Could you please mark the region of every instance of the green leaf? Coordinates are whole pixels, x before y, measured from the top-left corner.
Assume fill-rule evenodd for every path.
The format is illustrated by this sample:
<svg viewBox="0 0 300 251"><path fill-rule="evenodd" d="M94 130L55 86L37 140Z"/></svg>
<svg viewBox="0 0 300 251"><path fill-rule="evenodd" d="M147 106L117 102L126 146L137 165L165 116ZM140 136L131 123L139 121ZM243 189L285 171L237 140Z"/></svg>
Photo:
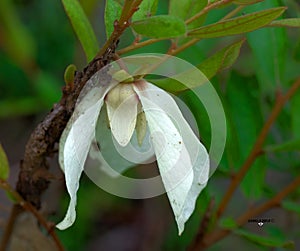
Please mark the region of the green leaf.
<svg viewBox="0 0 300 251"><path fill-rule="evenodd" d="M296 202L287 200L284 200L281 204L282 207L287 210L298 213L299 215L300 213L300 202Z"/></svg>
<svg viewBox="0 0 300 251"><path fill-rule="evenodd" d="M265 0L234 0L233 3L239 5L249 5L264 1Z"/></svg>
<svg viewBox="0 0 300 251"><path fill-rule="evenodd" d="M288 40L287 35L285 29L277 28L269 28L267 29L261 29L247 34L247 40L251 48L254 59L251 60L254 61L255 72L259 83L259 90L261 99L272 96L276 89L281 87L284 82L285 84L284 75L288 62L286 57L282 55L287 55L287 48ZM263 1L259 6L254 5L248 7L251 11L255 11L261 8L268 8L272 6L280 5L280 1L277 0Z"/></svg>
<svg viewBox="0 0 300 251"><path fill-rule="evenodd" d="M186 1L178 0L171 0L169 4L169 13L170 15L175 16L185 21L201 11L207 4L208 0L184 0ZM203 22L205 21L206 15L201 16L201 17L189 24L188 23L188 28L191 29L195 28L200 27Z"/></svg>
<svg viewBox="0 0 300 251"><path fill-rule="evenodd" d="M200 12L206 5L207 7L208 0L183 0L185 1L179 0L170 0L169 5L169 13L170 15L175 16L185 21L192 17L196 14ZM199 28L204 22L206 20L207 14L203 15L187 25L187 29L190 30L197 28ZM184 37L177 40L176 42L178 46L182 45L186 43L192 39L188 37Z"/></svg>
<svg viewBox="0 0 300 251"><path fill-rule="evenodd" d="M217 52L212 56L202 62L201 63L198 67L206 76L209 79L216 75L218 72L228 68L232 66L235 62L239 55L241 47L245 40L244 39L236 42L222 49Z"/></svg>
<svg viewBox="0 0 300 251"><path fill-rule="evenodd" d="M62 0L65 10L70 20L74 30L84 50L87 60L87 61L91 61L98 51L98 43L95 34L89 21L80 4L78 0Z"/></svg>
<svg viewBox="0 0 300 251"><path fill-rule="evenodd" d="M114 30L114 22L119 19L122 11L122 9L121 5L114 0L107 0L106 3L105 8L104 21L105 19L106 35L107 39L108 39Z"/></svg>
<svg viewBox="0 0 300 251"><path fill-rule="evenodd" d="M225 217L227 218L223 218L219 221L221 222L219 223L221 228L230 229L234 229L238 227L238 226L234 219L230 217Z"/></svg>
<svg viewBox="0 0 300 251"><path fill-rule="evenodd" d="M27 28L21 21L16 9L12 0L0 0L0 17L1 39L1 47L20 67L24 69L32 67L32 63L35 59L36 53L36 45L34 39Z"/></svg>
<svg viewBox="0 0 300 251"><path fill-rule="evenodd" d="M283 27L287 27L300 28L300 18L291 18L287 19L284 19L272 21L268 26Z"/></svg>
<svg viewBox="0 0 300 251"><path fill-rule="evenodd" d="M7 157L5 152L1 144L0 145L0 179L5 180L9 177L9 165Z"/></svg>
<svg viewBox="0 0 300 251"><path fill-rule="evenodd" d="M190 31L187 35L192 37L199 38L211 38L227 36L240 34L252 31L265 26L269 24L273 20L280 16L286 9L286 7L279 7L253 13L239 17L223 21L213 24L209 25Z"/></svg>
<svg viewBox="0 0 300 251"><path fill-rule="evenodd" d="M158 15L134 22L132 23L132 27L137 33L150 38L172 38L180 36L185 34L186 30L184 22L180 19L179 18L167 15Z"/></svg>
<svg viewBox="0 0 300 251"><path fill-rule="evenodd" d="M242 76L233 71L227 85L225 96L228 105L228 110L227 110L231 133L234 133L237 139L239 152L238 157L232 167L237 171L249 154L257 136L257 133L260 129L262 125L262 116L256 94L254 91L257 86L253 85L254 78L247 78ZM265 169L266 171L265 157L263 156L257 160L248 171L241 184L242 190L247 198L259 198L262 194L265 183ZM252 185L255 180L255 186Z"/></svg>
<svg viewBox="0 0 300 251"><path fill-rule="evenodd" d="M189 88L177 80L170 78L165 78L161 79L150 79L149 81L156 85L157 86L165 90L166 91L173 93L178 93L184 91L188 89ZM176 75L176 77L180 77L182 79L188 79L188 78L192 79L194 78L195 80L195 77L193 77L193 70L191 71L187 71ZM193 86L190 88L194 88L203 84L207 82L208 81L206 77L204 75L202 79L198 79L197 83Z"/></svg>
<svg viewBox="0 0 300 251"><path fill-rule="evenodd" d="M5 191L6 197L13 203L17 203L18 201L16 197L15 198L14 194L9 191Z"/></svg>
<svg viewBox="0 0 300 251"><path fill-rule="evenodd" d="M34 85L36 93L38 94L40 101L40 103L44 105L46 107L50 108L53 104L54 103L58 101L61 95L61 91L58 82L53 75L49 74L50 73L43 71L41 71L36 74L34 81L35 85Z"/></svg>
<svg viewBox="0 0 300 251"><path fill-rule="evenodd" d="M237 229L233 231L236 234L247 239L248 240L257 244L269 247L282 247L292 249L294 245L289 241L281 240L278 239L270 236L262 236L257 234L251 233L245 230L241 229Z"/></svg>
<svg viewBox="0 0 300 251"><path fill-rule="evenodd" d="M299 131L300 125L300 115L299 111L300 103L300 96L299 92L294 95L294 96L291 100L291 124L292 124L291 128L293 135L293 137L298 138L300 138L300 129Z"/></svg>
<svg viewBox="0 0 300 251"><path fill-rule="evenodd" d="M32 115L42 111L42 109L48 109L44 106L40 105L40 103L37 97L33 98L34 97L27 97L23 98L5 99L0 100L0 118L5 118L15 116L13 117L19 116Z"/></svg>
<svg viewBox="0 0 300 251"><path fill-rule="evenodd" d="M159 0L143 0L141 4L139 6L139 10L133 15L132 20L135 21L141 20L149 17L155 15L156 11L157 11L158 1Z"/></svg>
<svg viewBox="0 0 300 251"><path fill-rule="evenodd" d="M265 151L270 152L289 151L300 151L300 139L296 139L286 142L282 143L282 144L267 146L265 149Z"/></svg>
<svg viewBox="0 0 300 251"><path fill-rule="evenodd" d="M286 240L287 237L286 236L285 232L281 227L276 224L268 224L264 226L264 228L266 232L266 234L267 234L272 237L282 241Z"/></svg>
<svg viewBox="0 0 300 251"><path fill-rule="evenodd" d="M81 5L87 16L89 16L93 15L94 12L97 7L97 6L99 2L99 0L86 0L84 1L80 1Z"/></svg>
<svg viewBox="0 0 300 251"><path fill-rule="evenodd" d="M209 58L204 61L196 67L207 77L202 79L198 79L198 81L193 88L197 87L207 82L207 78L209 79L216 75L219 71L223 70L231 66L236 60L239 54L241 47L245 40L244 39L236 42L232 44L227 46L219 51ZM177 81L171 78L165 78L163 79L150 79L154 84L163 89L170 92L175 93L181 92L189 88L188 87ZM190 71L186 71L176 75L176 76L182 78L180 79L188 78L194 74Z"/></svg>

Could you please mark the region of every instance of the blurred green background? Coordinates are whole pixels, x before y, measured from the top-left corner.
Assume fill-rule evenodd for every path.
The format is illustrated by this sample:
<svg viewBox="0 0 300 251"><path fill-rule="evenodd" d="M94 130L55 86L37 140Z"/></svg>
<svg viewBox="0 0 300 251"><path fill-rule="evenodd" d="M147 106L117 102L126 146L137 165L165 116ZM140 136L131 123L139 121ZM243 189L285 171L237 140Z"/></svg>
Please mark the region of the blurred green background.
<svg viewBox="0 0 300 251"><path fill-rule="evenodd" d="M67 230L58 232L66 248L73 251L86 250L184 250L195 234L209 198L214 197L216 205L220 200L233 172L237 170L246 158L254 142L276 99L276 93L285 92L295 79L300 76L300 33L299 29L265 28L246 35L247 40L243 46L239 58L232 68L218 74L211 81L218 92L223 103L227 118L228 134L226 149L220 166L199 198L196 211L188 222L184 234L179 238L168 200L165 195L152 199L135 201L115 197L101 190L84 176L78 196L78 216L74 226ZM60 98L65 67L73 62L80 70L87 64L83 51L73 31L60 0L0 0L0 139L7 153L13 171L11 179L12 184L16 180L20 161L26 140L35 126ZM224 222L236 217L248 208L271 197L279 191L295 176L299 174L300 124L300 93L298 92L284 109L272 129L267 142L266 153L256 161L230 204L225 216ZM290 202L289 212L279 207L268 212L261 218L272 218L275 222L259 228L254 224L246 224L245 229L262 236L271 236L283 241L296 240L296 250L300 250L300 230L299 226L300 204L300 189L285 201ZM217 39L206 39L182 52L178 56L196 65L221 48L239 39L239 36ZM68 201L61 182L62 176L57 167L57 163L53 160L54 172L58 178L53 181L53 187L45 196L45 201L48 212L53 208L53 221L57 222L63 217ZM105 1L85 0L80 2L93 26L99 42L99 49L105 40L105 30L103 17ZM193 96L192 92L187 91L180 95L194 113L204 142L209 146L210 134L210 126L204 108ZM286 250L282 248L266 247L236 235L231 235L208 250L228 250L232 248L247 250ZM288 17L300 17L300 3L295 0L278 1L267 0L261 3L245 8L243 13L284 5L290 7L283 16ZM169 47L169 41L163 41L130 53L147 52L164 53ZM226 15L232 6L210 12L205 23L210 23ZM129 29L121 39L119 49L133 43L134 37ZM158 14L168 14L168 1L159 1ZM8 213L2 210L0 223L2 228ZM10 205L1 192L1 204Z"/></svg>

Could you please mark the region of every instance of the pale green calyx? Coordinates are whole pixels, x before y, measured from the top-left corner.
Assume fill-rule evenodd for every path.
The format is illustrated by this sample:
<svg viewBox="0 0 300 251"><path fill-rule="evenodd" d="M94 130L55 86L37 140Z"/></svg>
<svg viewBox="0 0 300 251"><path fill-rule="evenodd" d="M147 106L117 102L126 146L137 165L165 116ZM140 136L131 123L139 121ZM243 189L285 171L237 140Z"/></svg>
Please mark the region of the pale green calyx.
<svg viewBox="0 0 300 251"><path fill-rule="evenodd" d="M128 137L123 139L121 145L126 145L129 141L132 135L134 129L136 129L138 143L141 146L145 137L147 129L147 122L146 117L135 91L133 89L133 84L119 84L111 90L107 95L105 99L107 107L107 111L110 127L112 130L113 134L118 141L118 136L120 133L116 132L123 121L119 120L125 116L132 119L127 135L122 135ZM133 108L123 114L124 108L131 104Z"/></svg>
<svg viewBox="0 0 300 251"><path fill-rule="evenodd" d="M141 146L146 135L147 129L147 122L146 118L145 113L142 109L142 107L140 103L139 104L139 112L137 116L136 127L136 131L138 143Z"/></svg>
<svg viewBox="0 0 300 251"><path fill-rule="evenodd" d="M120 70L114 73L112 77L115 80L121 83L132 83L134 80L133 75L132 77L129 73L122 69L123 70Z"/></svg>
<svg viewBox="0 0 300 251"><path fill-rule="evenodd" d="M133 95L135 95L135 93L132 87L132 85L128 84L118 84L117 86L110 90L105 99L107 105L114 107L112 108L117 108L118 106L124 102Z"/></svg>
<svg viewBox="0 0 300 251"><path fill-rule="evenodd" d="M137 96L134 90L132 84L119 84L111 90L107 95L105 99L107 110L108 117L110 125L111 130L114 137L118 142L122 146L126 146L129 142L133 134L135 128L137 116L137 108L139 101Z"/></svg>

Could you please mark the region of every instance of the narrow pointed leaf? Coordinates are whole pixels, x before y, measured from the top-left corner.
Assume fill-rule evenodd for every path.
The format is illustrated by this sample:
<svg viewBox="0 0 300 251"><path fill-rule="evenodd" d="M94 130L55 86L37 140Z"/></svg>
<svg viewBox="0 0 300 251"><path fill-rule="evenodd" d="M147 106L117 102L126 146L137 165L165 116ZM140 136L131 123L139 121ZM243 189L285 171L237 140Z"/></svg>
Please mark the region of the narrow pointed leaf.
<svg viewBox="0 0 300 251"><path fill-rule="evenodd" d="M106 33L108 39L114 30L114 22L119 19L121 14L122 8L120 4L114 0L108 0L106 1L104 19L105 23Z"/></svg>
<svg viewBox="0 0 300 251"><path fill-rule="evenodd" d="M234 0L233 3L239 5L249 5L253 4L264 1L262 0Z"/></svg>
<svg viewBox="0 0 300 251"><path fill-rule="evenodd" d="M268 26L273 27L285 27L300 28L300 18L291 18L287 19L284 19L272 21Z"/></svg>
<svg viewBox="0 0 300 251"><path fill-rule="evenodd" d="M288 37L285 29L271 28L266 29L261 29L247 34L247 41L252 51L253 59L249 59L254 63L255 72L259 85L258 92L259 90L261 98L272 97L271 93L274 93L276 89L286 82L285 75L286 69L290 67L287 57L282 56L288 54ZM275 0L271 0L262 2L259 6L254 5L248 7L249 11L256 11L262 8L269 8L272 6L280 5L279 1Z"/></svg>
<svg viewBox="0 0 300 251"><path fill-rule="evenodd" d="M238 156L232 168L239 168L247 157L251 149L251 147L255 142L257 132L262 126L263 122L259 104L257 102L257 98L253 92L250 91L255 88L253 85L253 79L244 77L235 72L233 72L228 80L228 84L226 88L226 102L228 106L228 119L230 119L230 129L237 139L238 149L239 149ZM265 156L261 156L261 158L256 161L248 171L241 183L241 187L244 194L247 198L260 198L262 194L263 188L265 185L266 161ZM255 186L253 186L253 180L255 180ZM248 129L246 134L244 128Z"/></svg>
<svg viewBox="0 0 300 251"><path fill-rule="evenodd" d="M184 35L186 30L183 20L179 19L179 18L167 15L158 15L160 16L155 16L140 20L132 23L132 27L136 33L151 38L172 38Z"/></svg>
<svg viewBox="0 0 300 251"><path fill-rule="evenodd" d="M238 227L238 226L235 220L231 217L226 217L221 219L219 224L222 228L229 229L234 229Z"/></svg>
<svg viewBox="0 0 300 251"><path fill-rule="evenodd" d="M213 24L209 25L190 31L187 35L192 37L199 38L211 38L227 36L240 34L252 31L265 26L278 17L285 11L286 7L279 7L253 13L243 16L227 20Z"/></svg>
<svg viewBox="0 0 300 251"><path fill-rule="evenodd" d="M96 54L98 50L98 43L95 34L91 25L78 0L62 0L65 10L70 20L74 30L82 46L86 56L87 60L87 61L91 61Z"/></svg>
<svg viewBox="0 0 300 251"><path fill-rule="evenodd" d="M237 229L233 231L233 232L238 235L245 238L250 241L258 244L261 245L269 247L285 247L290 249L291 247L292 246L290 241L281 240L272 236L264 236L252 233L247 231L243 229Z"/></svg>
<svg viewBox="0 0 300 251"><path fill-rule="evenodd" d="M285 142L281 144L269 146L265 148L265 151L270 152L288 151L300 151L300 139L296 139Z"/></svg>
<svg viewBox="0 0 300 251"><path fill-rule="evenodd" d="M9 165L7 157L5 152L1 144L0 145L0 179L6 180L8 178L9 174Z"/></svg>
<svg viewBox="0 0 300 251"><path fill-rule="evenodd" d="M243 44L245 40L243 39L225 47L217 52L212 56L200 63L197 67L207 77L199 80L195 86L195 87L199 86L204 83L209 79L216 75L219 72L233 65L238 57L240 49ZM157 86L165 90L170 92L175 93L181 92L187 89L187 87L181 83L171 78L164 78L166 79L150 80ZM191 72L184 72L179 75L187 75L187 76L191 75Z"/></svg>
<svg viewBox="0 0 300 251"><path fill-rule="evenodd" d="M300 204L299 202L295 202L290 200L284 200L281 204L282 207L287 210L298 213L300 216Z"/></svg>
<svg viewBox="0 0 300 251"><path fill-rule="evenodd" d="M218 72L226 69L230 67L234 64L238 57L240 52L241 47L243 44L245 40L244 39L239 41L238 41L222 49L215 53L215 54L204 61L200 63L198 67L206 76L209 79L216 75Z"/></svg>
<svg viewBox="0 0 300 251"><path fill-rule="evenodd" d="M184 0L186 1L178 0L171 0L169 4L169 13L170 15L175 16L185 21L193 16L202 10L207 4L207 0ZM206 15L204 15L199 18L192 22L192 23L188 24L188 28L192 29L200 27L203 22L205 21Z"/></svg>
<svg viewBox="0 0 300 251"><path fill-rule="evenodd" d="M147 18L151 16L155 15L155 14L157 10L158 0L143 0L139 6L139 10L136 12L135 13L132 18L133 21L136 21Z"/></svg>

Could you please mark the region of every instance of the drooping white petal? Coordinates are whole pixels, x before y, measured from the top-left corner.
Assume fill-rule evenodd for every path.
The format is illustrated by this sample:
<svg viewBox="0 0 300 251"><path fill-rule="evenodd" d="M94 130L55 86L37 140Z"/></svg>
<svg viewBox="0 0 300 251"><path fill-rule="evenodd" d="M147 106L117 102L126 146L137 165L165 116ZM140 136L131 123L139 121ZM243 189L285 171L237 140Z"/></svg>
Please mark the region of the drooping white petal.
<svg viewBox="0 0 300 251"><path fill-rule="evenodd" d="M99 164L98 167L109 175L113 177L117 177L121 173L133 166L133 164L121 156L116 149L113 142L112 131L108 128L106 123L107 119L105 107L103 107L97 122L95 139L93 144L90 150L90 156L93 160L97 160ZM105 164L105 162L109 165L107 167ZM103 159L106 160L104 163ZM112 170L109 169L112 168Z"/></svg>
<svg viewBox="0 0 300 251"><path fill-rule="evenodd" d="M194 133L184 118L172 97L166 92L147 82L136 83L134 88L139 97L146 115L150 132L159 131L162 133L166 141L170 142L167 148L163 149L165 153L161 153L161 140L154 137L153 143L156 150L158 164L165 187L173 210L180 234L184 229L184 225L194 210L197 197L206 185L209 173L209 157L206 150ZM175 128L183 140L180 145L175 143L179 140ZM171 170L171 172L164 174L165 170ZM171 137L170 133L174 133L174 138Z"/></svg>
<svg viewBox="0 0 300 251"><path fill-rule="evenodd" d="M76 217L76 213L75 209L77 200L76 194L79 186L79 181L92 140L95 136L95 128L99 113L104 101L104 97L109 90L114 87L116 83L112 83L109 85L104 85L90 89L80 98L80 102L76 106L72 116L67 125L61 137L59 149L59 160L61 167L65 174L66 185L70 198L70 203L65 218L56 227L62 230L66 229L74 223Z"/></svg>
<svg viewBox="0 0 300 251"><path fill-rule="evenodd" d="M113 135L117 141L121 146L126 146L130 140L132 136L136 124L137 110L138 100L132 88L132 84L120 84L114 88L107 96L106 101L107 111L111 129Z"/></svg>
<svg viewBox="0 0 300 251"><path fill-rule="evenodd" d="M63 172L64 170L64 153L65 143L72 127L75 121L83 114L84 114L87 109L92 106L100 100L104 101L103 100L108 91L112 89L118 83L112 80L109 84L99 83L99 78L101 77L101 73L96 73L86 84L79 96L73 113L64 130L61 136L59 144L59 163ZM103 101L101 105L102 107Z"/></svg>
<svg viewBox="0 0 300 251"><path fill-rule="evenodd" d="M181 212L185 202L186 197L191 187L193 179L193 172L191 168L191 162L186 147L183 142L183 140L179 132L171 120L163 110L157 107L153 106L149 100L142 100L143 104L148 107L151 106L151 110L145 110L146 115L152 139L161 176L170 201L172 207L177 220L181 216Z"/></svg>
<svg viewBox="0 0 300 251"><path fill-rule="evenodd" d="M77 198L76 194L79 187L79 181L90 146L92 139L94 138L96 121L100 111L103 100L100 100L86 111L86 112L75 121L70 130L64 146L64 167L66 184L68 192L70 196L70 202L67 213L63 221L58 224L57 227L62 230L67 228L73 224L76 217L76 213L75 209Z"/></svg>
<svg viewBox="0 0 300 251"><path fill-rule="evenodd" d="M98 167L107 174L113 177L117 177L124 172L137 164L142 164L151 163L155 160L155 156L153 148L150 139L149 130L146 129L145 136L141 146L139 143L137 135L134 134L129 143L124 147L120 146L118 142L112 137L111 130L107 127L106 123L106 112L103 107L97 122L96 131L96 138L90 149L89 156L94 160L98 161L99 164ZM108 165L105 165L103 158L105 161Z"/></svg>
<svg viewBox="0 0 300 251"><path fill-rule="evenodd" d="M72 126L72 123L68 123L62 134L60 138L59 148L59 152L58 158L59 164L63 172L65 172L64 167L64 150L66 141Z"/></svg>

